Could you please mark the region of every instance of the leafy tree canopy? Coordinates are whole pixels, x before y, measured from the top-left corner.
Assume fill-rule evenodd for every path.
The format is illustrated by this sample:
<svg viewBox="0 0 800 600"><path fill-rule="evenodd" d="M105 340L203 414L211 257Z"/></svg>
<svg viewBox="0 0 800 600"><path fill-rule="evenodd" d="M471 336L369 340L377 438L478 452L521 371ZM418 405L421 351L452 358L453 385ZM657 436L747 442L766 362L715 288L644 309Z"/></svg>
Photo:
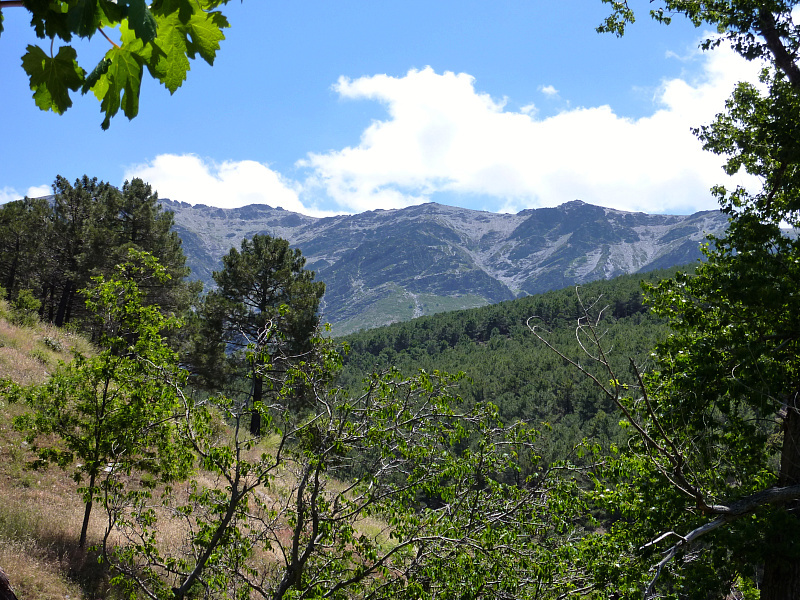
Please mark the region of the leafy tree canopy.
<svg viewBox="0 0 800 600"><path fill-rule="evenodd" d="M706 247L707 261L693 274L678 275L648 289L653 310L669 320L674 333L653 353L657 369L646 375L636 364L624 371L611 365L597 314L588 309L578 323L579 338L591 361L604 371L593 371L585 362L573 361L617 404L634 436L629 451L607 462L606 478L598 478L597 502L618 518L602 541L614 555L632 561L613 576L614 586L636 596L674 598L744 597L744 591L758 589L762 600L790 600L800 595L800 518L800 395L800 329L798 297L800 241L781 227L800 224L800 111L799 29L791 17L797 1L707 1L663 0L650 13L664 23L680 13L697 25L716 25L720 36L706 39L706 49L727 40L746 59L764 59L761 88L741 82L713 123L695 130L706 149L724 157L729 175L743 170L761 179L761 189L715 187L713 192L730 218L730 228ZM622 34L635 15L626 2L607 0L614 12L600 29Z"/></svg>
<svg viewBox="0 0 800 600"><path fill-rule="evenodd" d="M177 355L166 347L161 331L179 325L176 319L163 316L155 305L143 305L145 295L140 285L152 279L163 280L169 275L151 254L130 249L127 262L118 266L114 275L108 279L97 276L91 289L85 291L87 305L95 320L105 349L93 356L85 356L76 352L73 362L61 365L45 384L26 388L13 387L10 400L23 400L32 410L15 418L15 426L26 433L37 455L36 467L51 461L72 470L85 504L85 511L79 545L84 546L93 503L109 492L116 476L134 470L148 472L167 480L185 472L189 458L185 449L176 443L170 418L176 406L174 385L167 377L180 384L182 376L177 367ZM52 434L59 439L54 444Z"/></svg>
<svg viewBox="0 0 800 600"><path fill-rule="evenodd" d="M91 91L100 102L103 115L102 129L108 129L111 119L121 110L130 120L138 114L140 89L145 70L172 93L182 85L190 68L190 59L201 58L212 66L228 21L218 8L230 0L159 0L149 3L144 0L5 0L0 3L0 33L2 33L2 8L22 7L30 12L32 26L38 38L51 41L44 48L30 44L22 58L22 65L29 77L34 101L39 108L61 114L72 105L72 93L80 91L83 95ZM79 63L76 48L69 44L75 38L89 40L99 33L110 46L103 58L87 72ZM105 30L115 30L119 41L114 42ZM66 44L56 46L56 39Z"/></svg>
<svg viewBox="0 0 800 600"><path fill-rule="evenodd" d="M199 288L184 281L188 271L179 237L172 229L172 213L163 210L150 186L139 179L126 182L121 191L105 182L85 176L72 183L58 175L53 185L54 197L15 201L0 206L0 282L8 291L10 298L15 298L21 289L31 289L40 304L40 317L59 326L87 315L82 303L76 301L76 290L90 285L91 276L113 274L116 265L126 261L129 249L144 250L155 255L170 277L163 281L150 280L144 289L148 303L156 303L168 310L179 312L190 304Z"/></svg>
<svg viewBox="0 0 800 600"><path fill-rule="evenodd" d="M717 29L718 35L707 38L701 46L706 49L714 47L727 40L737 53L748 59L763 57L773 62L775 66L784 72L794 86L800 85L800 68L797 64L797 48L796 41L800 35L800 29L793 21L791 13L798 4L797 0L776 0L764 1L742 0L658 0L649 12L654 19L668 25L675 15L683 15L696 26L711 25ZM601 32L612 32L620 36L624 34L626 26L635 21L635 14L627 0L601 0L612 6L612 12L597 30Z"/></svg>

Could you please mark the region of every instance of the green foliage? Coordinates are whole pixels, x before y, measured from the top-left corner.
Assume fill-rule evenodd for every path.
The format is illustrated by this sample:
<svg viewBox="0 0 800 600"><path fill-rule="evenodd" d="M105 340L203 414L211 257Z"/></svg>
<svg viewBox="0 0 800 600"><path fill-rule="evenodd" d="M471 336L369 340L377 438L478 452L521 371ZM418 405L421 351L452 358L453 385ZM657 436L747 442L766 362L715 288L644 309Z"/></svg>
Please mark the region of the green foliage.
<svg viewBox="0 0 800 600"><path fill-rule="evenodd" d="M258 333L270 323L277 324L284 335L292 338L298 350L305 345L318 322L317 308L325 289L324 283L314 281L314 272L305 270L305 261L299 249L290 249L288 241L264 235L255 235L251 240L243 239L240 252L234 248L222 259L223 269L213 274L218 289L208 295L215 301L225 305L223 309L225 313L223 328L228 343L241 348L256 341Z"/></svg>
<svg viewBox="0 0 800 600"><path fill-rule="evenodd" d="M192 483L184 493L167 493L160 509L146 491L112 503L111 521L132 541L105 553L132 588L145 587L149 596L184 597L201 582L208 598L247 597L251 589L266 597L397 598L501 597L536 598L544 588L557 593L580 587L586 571L573 565L574 555L566 541L577 531L575 520L584 508L576 482L581 473L564 463L554 470L542 465L538 474L515 479L523 465L539 463L536 431L520 422L504 427L494 406L485 403L463 411L451 390L461 377L425 371L405 378L395 370L371 376L356 396L330 386L332 375L341 365L341 354L329 339L314 337L309 350L289 366L272 403L258 405L264 429L273 439L270 452L261 448L244 426L250 413L249 403L218 397L199 402L184 396L186 419L180 429L192 445L201 466L218 485ZM250 349L252 361L267 372L282 358L273 342L281 330L270 324ZM158 543L157 532L168 515L181 515L181 541L167 548ZM232 426L230 437L218 440L211 425L218 410ZM308 408L301 414L293 409L302 393ZM264 555L277 557L265 564L258 561Z"/></svg>
<svg viewBox="0 0 800 600"><path fill-rule="evenodd" d="M192 323L196 327L188 360L205 385L219 388L230 375L232 362L234 372L246 368L252 379L252 399L254 406L263 401L265 380L268 387L281 379L287 357L305 352L319 320L318 306L325 289L324 283L314 281L314 272L304 269L305 261L299 249L291 249L287 240L256 234L251 240L243 239L240 251L233 247L223 259L223 269L213 274L218 287L209 293ZM285 359L271 371L264 370L257 355L244 356L243 351L251 344L259 344L259 337L264 331L273 329L281 334L272 337L272 342ZM259 432L259 414L254 412L251 427L254 434Z"/></svg>
<svg viewBox="0 0 800 600"><path fill-rule="evenodd" d="M128 262L118 267L116 279L96 278L94 287L88 291L87 304L97 320L105 349L96 355L88 357L76 352L72 363L61 365L45 384L25 389L16 388L11 397L25 402L33 411L16 418L14 426L26 433L38 458L34 466L40 467L50 462L72 469L86 508L80 544L84 544L92 503L117 485L120 477L130 475L133 470L154 473L166 481L186 472L188 457L174 437L171 417L176 407L175 386L181 382L175 354L165 346L161 331L177 324L174 319L164 317L154 306L144 306L140 284L151 278L158 280L166 277L165 269L149 254L130 250ZM54 445L48 438L54 434L58 440Z"/></svg>
<svg viewBox="0 0 800 600"><path fill-rule="evenodd" d="M228 21L218 9L229 0L166 0L150 4L142 0L85 0L66 2L45 0L25 3L24 8L31 13L31 23L38 38L51 40L49 53L38 46L29 45L21 63L29 78L34 100L39 108L61 114L72 105L71 93L80 90L83 95L91 91L101 103L101 111L104 115L102 129L108 129L111 119L121 110L130 120L138 114L141 83L145 70L173 94L182 84L190 68L190 60L199 57L209 64L213 64ZM69 44L74 37L90 39L99 32L111 46L102 59L88 74L78 63L76 50L70 45L60 45L54 57L51 50L57 38ZM119 44L113 41L105 34L105 29L118 30Z"/></svg>
<svg viewBox="0 0 800 600"><path fill-rule="evenodd" d="M517 420L547 425L540 438L540 449L546 462L564 460L586 436L606 444L615 441L622 444L629 435L618 427L613 405L568 364L540 344L531 334L526 323L535 314L535 322L549 331L553 341L563 348L574 346L576 321L581 309L575 288L560 290L480 308L435 315L343 337L350 348L340 380L342 387L357 389L370 372L394 366L407 375L421 368L426 370L463 371L468 377L458 383L458 393L467 407L483 402L491 402L497 406L501 419L508 424ZM607 339L614 348L612 359L616 367L627 371L629 354L645 365L655 343L668 335L664 320L650 313L643 304L640 281L655 282L675 272L671 270L595 282L579 288L582 296L599 300L599 305L607 308L603 325L608 330ZM580 348L567 351L576 360L582 358Z"/></svg>
<svg viewBox="0 0 800 600"><path fill-rule="evenodd" d="M651 18L668 25L676 15L682 15L697 27L709 25L716 30L717 35L710 34L701 44L704 49L714 48L726 40L736 52L747 59L767 58L786 71L797 71L791 65L794 61L791 48L797 34L790 14L797 4L796 0L755 1L751 0L660 0L649 11ZM601 0L611 6L612 12L598 28L598 32L609 32L622 36L627 26L635 21L635 15L627 0Z"/></svg>
<svg viewBox="0 0 800 600"><path fill-rule="evenodd" d="M198 287L183 282L188 272L180 240L172 229L172 214L162 210L150 186L138 179L125 183L121 191L103 182L85 176L71 184L62 177L57 177L54 186L55 196L51 204L46 198L10 202L0 207L0 280L13 298L23 288L34 290L41 307L42 319L62 326L73 320L84 326L87 315L76 294L77 290L90 284L91 277L102 274L111 276L116 265L126 260L129 248L147 251L155 255L171 276L168 280L147 287L147 302L159 304L166 310L181 312L190 306Z"/></svg>
<svg viewBox="0 0 800 600"><path fill-rule="evenodd" d="M38 322L38 313L41 307L41 302L34 297L30 289L23 289L18 292L17 296L12 305L13 311L12 321L19 326L31 327Z"/></svg>
<svg viewBox="0 0 800 600"><path fill-rule="evenodd" d="M702 46L709 49L727 40L738 54L748 59L765 58L761 89L749 84L739 84L720 115L710 124L696 130L706 149L725 157L729 175L745 170L762 181L761 190L714 188L713 192L732 221L725 235L711 240L705 251L707 259L694 274L679 274L647 289L654 312L668 319L673 332L654 352L655 369L645 374L635 365L630 377L607 360L597 326L588 310L578 329L590 356L605 371L602 378L576 363L624 413L624 421L635 435L625 452L607 462L597 476L595 498L601 508L619 516L607 539L627 543L630 550L622 555L628 564L617 576L620 583L639 579L645 586L645 597L690 598L729 597L794 598L800 582L800 553L795 546L800 530L797 508L800 497L800 419L797 403L800 332L798 297L800 245L796 236L780 227L800 225L800 148L799 144L800 69L797 63L798 30L791 17L798 2L696 1L665 0L651 12L655 19L668 22L672 15L683 14L696 25L713 24L721 35L707 38ZM614 11L601 29L621 34L634 17L626 2L607 1ZM653 574L641 577L649 564Z"/></svg>

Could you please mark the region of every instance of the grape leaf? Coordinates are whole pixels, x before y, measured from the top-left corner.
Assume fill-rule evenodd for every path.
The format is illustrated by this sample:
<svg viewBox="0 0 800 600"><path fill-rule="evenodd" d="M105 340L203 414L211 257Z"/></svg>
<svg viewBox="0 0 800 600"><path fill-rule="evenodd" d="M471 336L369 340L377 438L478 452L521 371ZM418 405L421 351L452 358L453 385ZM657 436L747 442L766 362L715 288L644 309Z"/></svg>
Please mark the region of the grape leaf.
<svg viewBox="0 0 800 600"><path fill-rule="evenodd" d="M81 37L91 38L97 30L99 19L97 0L78 0L75 4L68 12L68 23L70 30L74 32Z"/></svg>
<svg viewBox="0 0 800 600"><path fill-rule="evenodd" d="M220 12L205 12L196 0L173 0L163 4L154 12L158 25L158 37L152 44L157 47L148 59L148 66L152 75L156 78L173 94L182 84L190 68L189 58L194 59L198 54L212 66L220 41L224 39L223 28L228 27L228 20Z"/></svg>
<svg viewBox="0 0 800 600"><path fill-rule="evenodd" d="M212 66L224 36L222 30L230 25L224 15L216 9L230 0L25 0L24 7L31 13L31 25L38 37L68 41L74 36L84 39L92 38L98 30L106 28L119 30L121 39L119 44L109 40L114 46L88 75L78 66L76 52L69 46L61 49L55 58L47 56L42 49L31 45L23 59L23 67L29 76L36 104L42 109L62 113L72 105L69 92L80 89L85 95L90 89L99 100L104 117L102 126L105 130L120 109L131 119L138 113L141 80L146 65L150 74L173 94L186 79L191 60L199 56ZM0 10L0 34L3 25Z"/></svg>
<svg viewBox="0 0 800 600"><path fill-rule="evenodd" d="M190 67L189 60L187 56L187 39L181 22L178 13L173 12L165 16L157 17L158 27L158 38L153 44L155 48L148 65L152 74L173 94L182 84Z"/></svg>
<svg viewBox="0 0 800 600"><path fill-rule="evenodd" d="M98 76L97 82L91 88L94 93L101 101L101 111L106 115L101 126L104 130L109 128L111 118L117 114L120 108L129 119L133 119L138 113L140 88L143 71L143 63L142 58L125 46L112 48L105 56L107 71Z"/></svg>
<svg viewBox="0 0 800 600"><path fill-rule="evenodd" d="M50 0L25 0L24 7L32 13L31 23L37 37L53 39L57 36L66 42L70 42L72 37L72 31L69 25L70 18L68 11L62 9L64 5L60 3L54 3Z"/></svg>
<svg viewBox="0 0 800 600"><path fill-rule="evenodd" d="M104 57L97 65L90 74L86 77L81 90L82 94L86 94L89 90L93 88L102 75L106 74L111 64L109 59Z"/></svg>
<svg viewBox="0 0 800 600"><path fill-rule="evenodd" d="M215 12L206 13L201 11L193 16L188 25L191 38L188 48L190 58L194 58L197 53L212 67L217 51L220 47L220 42L225 39L222 29L229 27L229 23L223 13Z"/></svg>
<svg viewBox="0 0 800 600"><path fill-rule="evenodd" d="M128 26L133 30L138 38L146 43L154 40L157 34L157 24L156 20L150 11L145 0L125 0L121 3L127 7Z"/></svg>
<svg viewBox="0 0 800 600"><path fill-rule="evenodd" d="M42 110L51 110L60 115L69 108L72 104L69 92L80 89L86 74L76 61L77 53L71 46L61 46L55 57L48 56L39 46L28 45L26 54L22 57L22 65L29 77L30 85L36 105Z"/></svg>

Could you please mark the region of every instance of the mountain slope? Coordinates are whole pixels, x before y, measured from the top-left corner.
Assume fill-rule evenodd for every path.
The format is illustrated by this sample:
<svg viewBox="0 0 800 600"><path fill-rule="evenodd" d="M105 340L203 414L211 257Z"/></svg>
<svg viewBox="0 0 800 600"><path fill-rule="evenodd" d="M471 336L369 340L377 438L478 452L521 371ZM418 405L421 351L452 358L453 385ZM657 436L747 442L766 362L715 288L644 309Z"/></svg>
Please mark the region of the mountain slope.
<svg viewBox="0 0 800 600"><path fill-rule="evenodd" d="M382 210L325 218L315 218L263 205L252 205L237 209L225 209L161 200L166 208L175 212L175 223L194 276L212 286L211 272L220 267L220 258L243 239L259 233L285 238L306 256L307 264L328 287L323 301L324 319L332 323L337 335L437 312L479 306L580 283L692 262L700 258L699 245L705 234L719 232L726 227L726 217L715 210L687 216L653 215L620 211L572 201L555 208L525 210L515 215L484 212L430 203L397 210Z"/></svg>

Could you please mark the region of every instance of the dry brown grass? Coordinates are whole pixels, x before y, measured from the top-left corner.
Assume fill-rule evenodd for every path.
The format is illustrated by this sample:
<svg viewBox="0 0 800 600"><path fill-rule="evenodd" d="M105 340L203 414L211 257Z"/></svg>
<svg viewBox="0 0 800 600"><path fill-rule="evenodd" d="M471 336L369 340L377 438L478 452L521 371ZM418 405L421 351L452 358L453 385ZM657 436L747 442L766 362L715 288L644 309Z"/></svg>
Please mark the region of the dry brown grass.
<svg viewBox="0 0 800 600"><path fill-rule="evenodd" d="M90 345L83 337L65 331L48 324L39 324L32 328L18 327L0 316L0 378L9 378L22 386L39 383L46 379L47 375L55 369L60 361L70 362L73 348L87 355L93 351Z"/></svg>
<svg viewBox="0 0 800 600"><path fill-rule="evenodd" d="M67 598L78 600L96 600L116 597L108 591L108 575L97 563L96 554L79 549L77 545L84 508L76 492L75 484L65 472L55 468L42 471L32 471L25 466L32 457L19 434L8 425L13 412L18 412L18 407L0 407L0 418L3 424L0 428L0 566L7 572L20 600ZM102 532L99 520L94 518L89 535L89 545L99 542Z"/></svg>
<svg viewBox="0 0 800 600"><path fill-rule="evenodd" d="M109 586L110 575L97 562L97 553L77 548L84 508L69 473L54 467L41 471L30 470L27 465L33 457L22 436L12 428L13 418L27 409L21 405L9 405L0 395L0 565L6 572L20 600L60 599L81 600L117 600L122 595ZM81 337L44 325L27 328L17 327L4 318L4 306L0 300L0 379L9 378L21 385L42 383L61 361L71 361L73 348L85 354L93 352L90 344ZM260 491L261 499L278 512L290 501L297 484L297 475L283 465L278 469L268 488ZM186 522L162 510L158 539L160 545L177 549L186 543ZM388 543L386 523L371 517L358 522L357 530ZM271 435L247 450L246 459L254 460L263 453L274 456L280 438ZM103 516L101 508L96 506L90 524L88 546L100 543L103 533ZM265 569L277 568L283 559L276 547L272 552L261 551L253 558ZM225 484L209 474L200 472L193 478L200 487L218 487ZM289 543L290 534L288 524L277 523L275 534L281 543ZM190 481L174 486L179 501L188 499ZM329 492L338 492L344 489L343 483L330 481ZM220 425L220 443L225 443L231 432Z"/></svg>
<svg viewBox="0 0 800 600"><path fill-rule="evenodd" d="M0 566L6 571L19 600L48 600L53 599L88 600L103 600L117 597L107 589L109 577L98 564L96 554L77 548L84 507L76 492L76 486L67 473L55 468L42 471L30 470L27 465L33 457L22 436L12 428L13 418L25 410L23 406L9 404L0 396ZM0 378L9 378L20 385L41 384L57 366L59 361L71 361L73 348L85 353L92 352L90 344L79 336L43 324L30 328L18 327L0 316ZM98 520L94 520L90 531L89 546L99 541L103 531ZM7 305L0 306L0 315L7 314Z"/></svg>

